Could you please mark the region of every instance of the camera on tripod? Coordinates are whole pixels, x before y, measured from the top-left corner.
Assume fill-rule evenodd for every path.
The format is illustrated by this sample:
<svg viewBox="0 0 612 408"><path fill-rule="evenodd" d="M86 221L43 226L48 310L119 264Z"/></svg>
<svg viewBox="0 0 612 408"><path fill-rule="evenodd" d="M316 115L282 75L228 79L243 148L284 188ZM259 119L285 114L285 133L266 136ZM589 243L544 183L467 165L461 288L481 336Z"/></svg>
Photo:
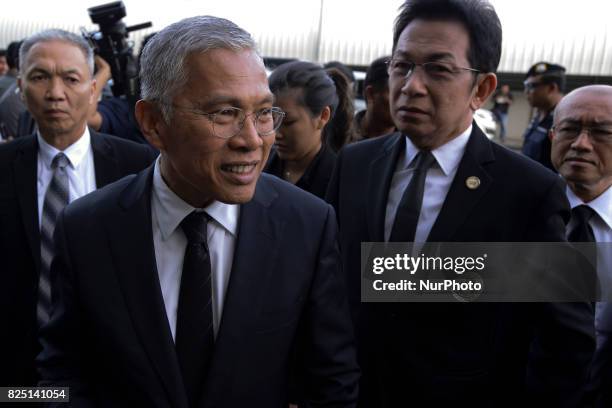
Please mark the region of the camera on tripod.
<svg viewBox="0 0 612 408"><path fill-rule="evenodd" d="M121 20L126 16L126 10L122 1L117 1L89 8L88 12L92 22L99 25L99 31L91 32L83 31L83 35L89 42L94 49L95 53L101 56L110 66L113 80L112 91L114 96L124 95L129 99L137 99L139 94L138 83L138 65L133 52L133 43L128 41L129 33L146 28L151 27L152 23L148 22L127 27Z"/></svg>

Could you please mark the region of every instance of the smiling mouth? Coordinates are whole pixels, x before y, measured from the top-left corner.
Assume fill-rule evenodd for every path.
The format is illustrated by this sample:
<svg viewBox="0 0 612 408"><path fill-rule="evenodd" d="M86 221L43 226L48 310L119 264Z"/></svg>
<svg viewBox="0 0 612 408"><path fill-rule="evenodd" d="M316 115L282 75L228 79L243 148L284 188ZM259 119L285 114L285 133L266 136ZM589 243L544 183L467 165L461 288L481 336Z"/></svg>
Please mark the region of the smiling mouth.
<svg viewBox="0 0 612 408"><path fill-rule="evenodd" d="M246 174L252 172L255 168L257 164L257 162L253 162L255 163L239 164L233 164L223 165L221 166L221 170L232 173L237 174Z"/></svg>

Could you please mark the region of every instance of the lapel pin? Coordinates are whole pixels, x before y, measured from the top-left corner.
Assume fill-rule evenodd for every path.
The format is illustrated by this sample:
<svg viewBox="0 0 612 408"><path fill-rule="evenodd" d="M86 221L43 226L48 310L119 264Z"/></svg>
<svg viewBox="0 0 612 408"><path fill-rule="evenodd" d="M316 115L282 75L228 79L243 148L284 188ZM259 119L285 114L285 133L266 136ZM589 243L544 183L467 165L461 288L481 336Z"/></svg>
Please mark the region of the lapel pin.
<svg viewBox="0 0 612 408"><path fill-rule="evenodd" d="M475 176L471 176L467 178L465 183L468 189L473 190L477 189L480 185L480 183L481 183L479 178Z"/></svg>

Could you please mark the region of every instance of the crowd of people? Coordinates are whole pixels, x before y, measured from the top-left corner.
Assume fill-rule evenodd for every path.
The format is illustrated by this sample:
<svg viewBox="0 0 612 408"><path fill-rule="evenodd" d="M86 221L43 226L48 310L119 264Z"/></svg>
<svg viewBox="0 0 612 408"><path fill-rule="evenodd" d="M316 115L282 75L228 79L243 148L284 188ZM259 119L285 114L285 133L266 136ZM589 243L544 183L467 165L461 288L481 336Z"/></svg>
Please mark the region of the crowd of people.
<svg viewBox="0 0 612 408"><path fill-rule="evenodd" d="M132 106L127 98L101 96L112 71L80 35L49 28L10 45L0 58L0 113L0 254L2 260L0 363L0 387L69 387L70 406L79 407L426 407L608 407L612 405L612 309L606 301L612 297L612 249L607 245L596 247L594 262L601 296L563 302L443 302L437 303L363 302L362 244L370 242L557 243L612 243L612 86L589 85L565 94L565 69L558 64L536 63L525 76L525 93L537 113L526 132L523 155L489 139L474 122L474 113L492 99L504 139L512 94L507 86L499 86L496 71L501 57L502 25L492 5L485 0L405 0L394 23L392 53L371 62L362 88L367 109L354 112L354 79L342 64L321 65L298 60L279 65L269 76L250 33L221 17L195 16L171 24L148 39L139 56L140 99Z"/></svg>

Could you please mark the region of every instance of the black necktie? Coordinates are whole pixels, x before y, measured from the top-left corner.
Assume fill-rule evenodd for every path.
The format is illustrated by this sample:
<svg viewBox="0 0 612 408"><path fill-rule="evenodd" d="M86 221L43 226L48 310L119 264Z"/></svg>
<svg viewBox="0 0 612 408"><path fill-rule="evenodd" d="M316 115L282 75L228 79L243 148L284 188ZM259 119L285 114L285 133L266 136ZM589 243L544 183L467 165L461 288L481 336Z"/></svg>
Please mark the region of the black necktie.
<svg viewBox="0 0 612 408"><path fill-rule="evenodd" d="M578 251L582 254L592 267L592 274L585 275L583 276L592 277L592 282L588 282L590 286L588 297L591 299L595 298L598 299L600 295L599 281L597 277L597 248L595 244L595 238L592 228L588 221L595 215L595 211L590 207L583 204L572 208L572 218L574 225L568 235L568 241L576 243L583 243L575 246ZM581 268L584 272L586 267L581 265Z"/></svg>
<svg viewBox="0 0 612 408"><path fill-rule="evenodd" d="M436 160L430 151L421 151L417 156L414 171L410 182L403 194L398 207L389 240L391 242L413 242L414 240L418 221L421 210L426 176L428 170Z"/></svg>
<svg viewBox="0 0 612 408"><path fill-rule="evenodd" d="M176 350L189 401L191 407L196 406L199 401L213 351L214 339L212 307L211 266L207 241L207 224L210 217L204 212L197 212L193 211L180 223L188 241L184 259L179 296L176 329Z"/></svg>
<svg viewBox="0 0 612 408"><path fill-rule="evenodd" d="M589 221L595 213L593 209L586 205L580 205L572 208L572 218L574 221L574 226L568 235L568 241L573 242L595 242L593 231L589 223Z"/></svg>

